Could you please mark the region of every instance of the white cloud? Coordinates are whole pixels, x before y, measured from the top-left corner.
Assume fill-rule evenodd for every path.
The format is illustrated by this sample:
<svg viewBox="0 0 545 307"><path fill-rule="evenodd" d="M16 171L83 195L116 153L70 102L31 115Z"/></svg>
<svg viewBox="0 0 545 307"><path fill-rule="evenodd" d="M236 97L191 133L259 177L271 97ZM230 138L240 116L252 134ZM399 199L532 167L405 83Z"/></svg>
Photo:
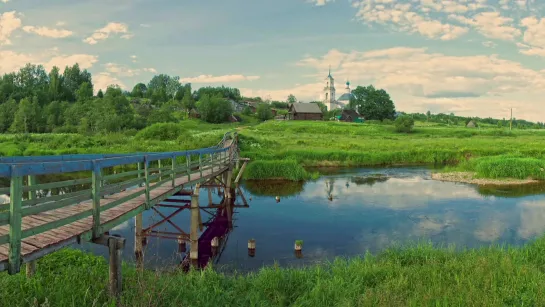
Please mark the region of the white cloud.
<svg viewBox="0 0 545 307"><path fill-rule="evenodd" d="M49 70L54 66L56 66L62 69L66 66L70 66L78 63L81 69L88 69L92 67L98 60L98 56L86 54L75 54L71 55L63 55L55 56L43 64L46 69Z"/></svg>
<svg viewBox="0 0 545 307"><path fill-rule="evenodd" d="M57 24L55 25L60 27L61 26L65 26L66 24L67 23L63 21L59 21L56 23Z"/></svg>
<svg viewBox="0 0 545 307"><path fill-rule="evenodd" d="M82 69L87 69L93 66L98 60L98 56L86 54L78 54L68 55L58 54L56 50L53 49L37 55L30 54L18 53L8 50L0 50L0 74L12 72L17 70L29 63L43 65L46 70L50 70L53 66L57 66L62 70L66 66L71 66L77 62Z"/></svg>
<svg viewBox="0 0 545 307"><path fill-rule="evenodd" d="M46 27L25 26L24 25L23 30L28 33L34 33L40 36L48 37L53 38L63 38L68 37L73 35L73 32L68 30L60 29L54 29Z"/></svg>
<svg viewBox="0 0 545 307"><path fill-rule="evenodd" d="M335 2L335 0L307 0L307 2L313 3L317 6L323 6L327 4L328 3Z"/></svg>
<svg viewBox="0 0 545 307"><path fill-rule="evenodd" d="M317 72L311 76L316 78L307 84L296 85L282 89L256 90L241 88L241 93L246 96L262 96L270 95L273 100L285 100L288 94L294 94L298 99L306 101L320 99L328 66L331 65L333 75L336 79L338 96L342 91L342 81L349 79L353 86L372 84L389 92L398 109L410 112L424 112L429 109L448 113L453 112L461 115L506 117L506 110L513 106L517 110L518 118L542 121L545 111L541 111L541 98L545 91L545 71L526 67L517 62L500 58L498 55L457 56L430 52L425 48L416 48L398 47L393 48L360 52L354 51L345 53L334 49L320 57L307 57L298 62L297 65L313 69Z"/></svg>
<svg viewBox="0 0 545 307"><path fill-rule="evenodd" d="M100 90L106 91L104 90L106 90L108 86L114 85L118 85L120 88L125 89L126 87L124 83L116 77L112 76L109 72L103 72L92 76L94 77L93 78L94 88L95 94Z"/></svg>
<svg viewBox="0 0 545 307"><path fill-rule="evenodd" d="M156 69L152 68L143 68L143 71L146 72L157 73L158 71Z"/></svg>
<svg viewBox="0 0 545 307"><path fill-rule="evenodd" d="M10 1L11 0L0 0L0 2L6 3Z"/></svg>
<svg viewBox="0 0 545 307"><path fill-rule="evenodd" d="M230 75L216 76L210 75L200 75L196 77L190 77L181 79L180 82L187 83L227 83L243 81L252 81L261 78L258 76Z"/></svg>
<svg viewBox="0 0 545 307"><path fill-rule="evenodd" d="M140 27L148 28L152 26L148 24L140 24Z"/></svg>
<svg viewBox="0 0 545 307"><path fill-rule="evenodd" d="M131 77L139 75L143 72L147 72L156 73L158 71L153 68L141 68L143 69L135 68L131 68L126 66L113 63L107 63L103 65L105 68L106 72L110 75L114 75L118 77Z"/></svg>
<svg viewBox="0 0 545 307"><path fill-rule="evenodd" d="M506 40L512 41L513 40L521 35L521 31L513 26L513 18L502 17L499 12L483 12L476 15L472 18L468 18L460 15L449 15L449 19L452 19L464 24L469 25L473 27L484 36L488 38Z"/></svg>
<svg viewBox="0 0 545 307"><path fill-rule="evenodd" d="M11 11L9 12L5 12L2 14L0 14L0 45L11 45L10 37L13 32L17 29L21 27L22 22L18 15L16 11Z"/></svg>
<svg viewBox="0 0 545 307"><path fill-rule="evenodd" d="M93 45L98 43L98 41L107 39L112 34L123 34L120 38L128 39L133 37L133 34L129 34L128 27L125 23L120 23L110 22L104 27L95 31L92 35L85 39L83 41L89 44Z"/></svg>

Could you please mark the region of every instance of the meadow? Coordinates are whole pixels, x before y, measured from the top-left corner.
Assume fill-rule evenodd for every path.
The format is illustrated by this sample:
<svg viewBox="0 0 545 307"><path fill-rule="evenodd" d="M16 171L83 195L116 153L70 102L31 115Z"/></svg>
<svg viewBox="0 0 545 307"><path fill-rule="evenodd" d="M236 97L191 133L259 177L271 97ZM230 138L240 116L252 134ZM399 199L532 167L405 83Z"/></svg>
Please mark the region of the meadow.
<svg viewBox="0 0 545 307"><path fill-rule="evenodd" d="M479 172L479 176L490 178L500 178L505 177L524 178L532 176L542 180L544 175L539 170L544 164L545 148L542 144L545 139L545 130L510 130L494 127L473 129L462 127L433 126L418 122L412 133L396 133L392 125L345 123L336 122L270 121L260 125L248 127L241 132L241 147L245 157L249 157L254 161L295 161L300 165L307 167L314 166L377 166L400 165L460 165L459 170ZM250 169L247 175L252 177L273 178L274 174L268 176L262 171L258 174L253 174Z"/></svg>
<svg viewBox="0 0 545 307"><path fill-rule="evenodd" d="M391 248L375 256L368 254L361 257L349 259L338 258L333 262L297 269L268 267L247 275L225 275L208 268L202 271L160 273L149 270L138 271L133 266L125 264L123 268L124 288L121 298L121 306L462 306L541 306L545 304L545 239L541 239L522 248L492 247L455 252L453 248L438 248L428 244ZM12 276L0 272L0 306L117 306L107 295L108 269L106 261L102 258L74 250L66 249L41 259L38 263L36 275L29 279L22 273Z"/></svg>

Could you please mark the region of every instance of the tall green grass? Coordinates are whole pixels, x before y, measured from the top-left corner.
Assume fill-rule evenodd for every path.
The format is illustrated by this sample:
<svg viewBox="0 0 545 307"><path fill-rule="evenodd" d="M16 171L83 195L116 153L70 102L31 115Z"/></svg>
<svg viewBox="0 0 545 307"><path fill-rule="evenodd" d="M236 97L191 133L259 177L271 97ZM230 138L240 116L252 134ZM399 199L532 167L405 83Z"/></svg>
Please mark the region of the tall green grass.
<svg viewBox="0 0 545 307"><path fill-rule="evenodd" d="M193 271L187 274L177 272L165 273L146 271L139 273L132 266L125 264L123 268L123 291L121 299L121 306L466 306L545 306L545 239L540 239L522 248L496 247L457 251L452 248L437 248L427 244L389 249L375 256L367 255L346 260L339 258L332 262L299 269L267 267L255 273L226 275L208 269L202 272ZM116 306L106 295L108 276L108 267L104 259L73 250L63 250L38 261L36 276L29 279L22 274L10 276L5 273L0 274L0 306L39 306L47 300L50 306Z"/></svg>
<svg viewBox="0 0 545 307"><path fill-rule="evenodd" d="M272 179L279 179L295 181L300 181L313 178L315 175L308 172L299 164L295 161L291 160L271 160L269 161L256 161L249 164L248 165L243 175L245 179L255 180Z"/></svg>
<svg viewBox="0 0 545 307"><path fill-rule="evenodd" d="M492 178L496 179L503 178L532 179L545 180L545 160L536 158L525 157L518 155L499 155L497 156L483 157L471 159L463 162L454 167L448 168L444 171L466 171L475 172L477 178Z"/></svg>

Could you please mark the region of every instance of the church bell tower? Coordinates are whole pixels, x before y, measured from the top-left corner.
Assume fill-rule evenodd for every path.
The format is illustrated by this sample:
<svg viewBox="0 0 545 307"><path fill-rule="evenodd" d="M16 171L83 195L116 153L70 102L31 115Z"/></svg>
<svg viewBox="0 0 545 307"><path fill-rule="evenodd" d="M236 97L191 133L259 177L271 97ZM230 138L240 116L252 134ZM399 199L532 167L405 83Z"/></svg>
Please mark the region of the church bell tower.
<svg viewBox="0 0 545 307"><path fill-rule="evenodd" d="M331 74L331 70L329 66L329 70L328 75L326 78L326 86L324 89L324 100L323 102L325 106L326 106L328 111L335 109L336 107L335 92L334 79Z"/></svg>

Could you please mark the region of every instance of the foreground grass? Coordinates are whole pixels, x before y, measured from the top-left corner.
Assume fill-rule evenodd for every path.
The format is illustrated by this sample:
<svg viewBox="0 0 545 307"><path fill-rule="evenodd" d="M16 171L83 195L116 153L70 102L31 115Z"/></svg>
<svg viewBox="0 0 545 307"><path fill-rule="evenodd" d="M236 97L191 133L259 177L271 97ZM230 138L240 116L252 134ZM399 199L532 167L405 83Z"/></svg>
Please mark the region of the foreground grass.
<svg viewBox="0 0 545 307"><path fill-rule="evenodd" d="M390 249L376 256L369 255L349 260L338 259L332 263L300 269L265 268L254 274L228 276L209 270L187 274L179 273L160 273L149 271L139 274L132 266L124 265L124 290L121 301L123 306L451 306L541 306L545 304L545 239L540 239L530 245L519 248L484 248L457 252L452 249L437 249L429 245L398 249ZM42 259L38 264L37 274L29 280L22 274L11 276L4 273L0 274L0 306L37 306L47 300L50 306L114 306L105 293L108 278L107 265L104 259L73 250L64 250Z"/></svg>

